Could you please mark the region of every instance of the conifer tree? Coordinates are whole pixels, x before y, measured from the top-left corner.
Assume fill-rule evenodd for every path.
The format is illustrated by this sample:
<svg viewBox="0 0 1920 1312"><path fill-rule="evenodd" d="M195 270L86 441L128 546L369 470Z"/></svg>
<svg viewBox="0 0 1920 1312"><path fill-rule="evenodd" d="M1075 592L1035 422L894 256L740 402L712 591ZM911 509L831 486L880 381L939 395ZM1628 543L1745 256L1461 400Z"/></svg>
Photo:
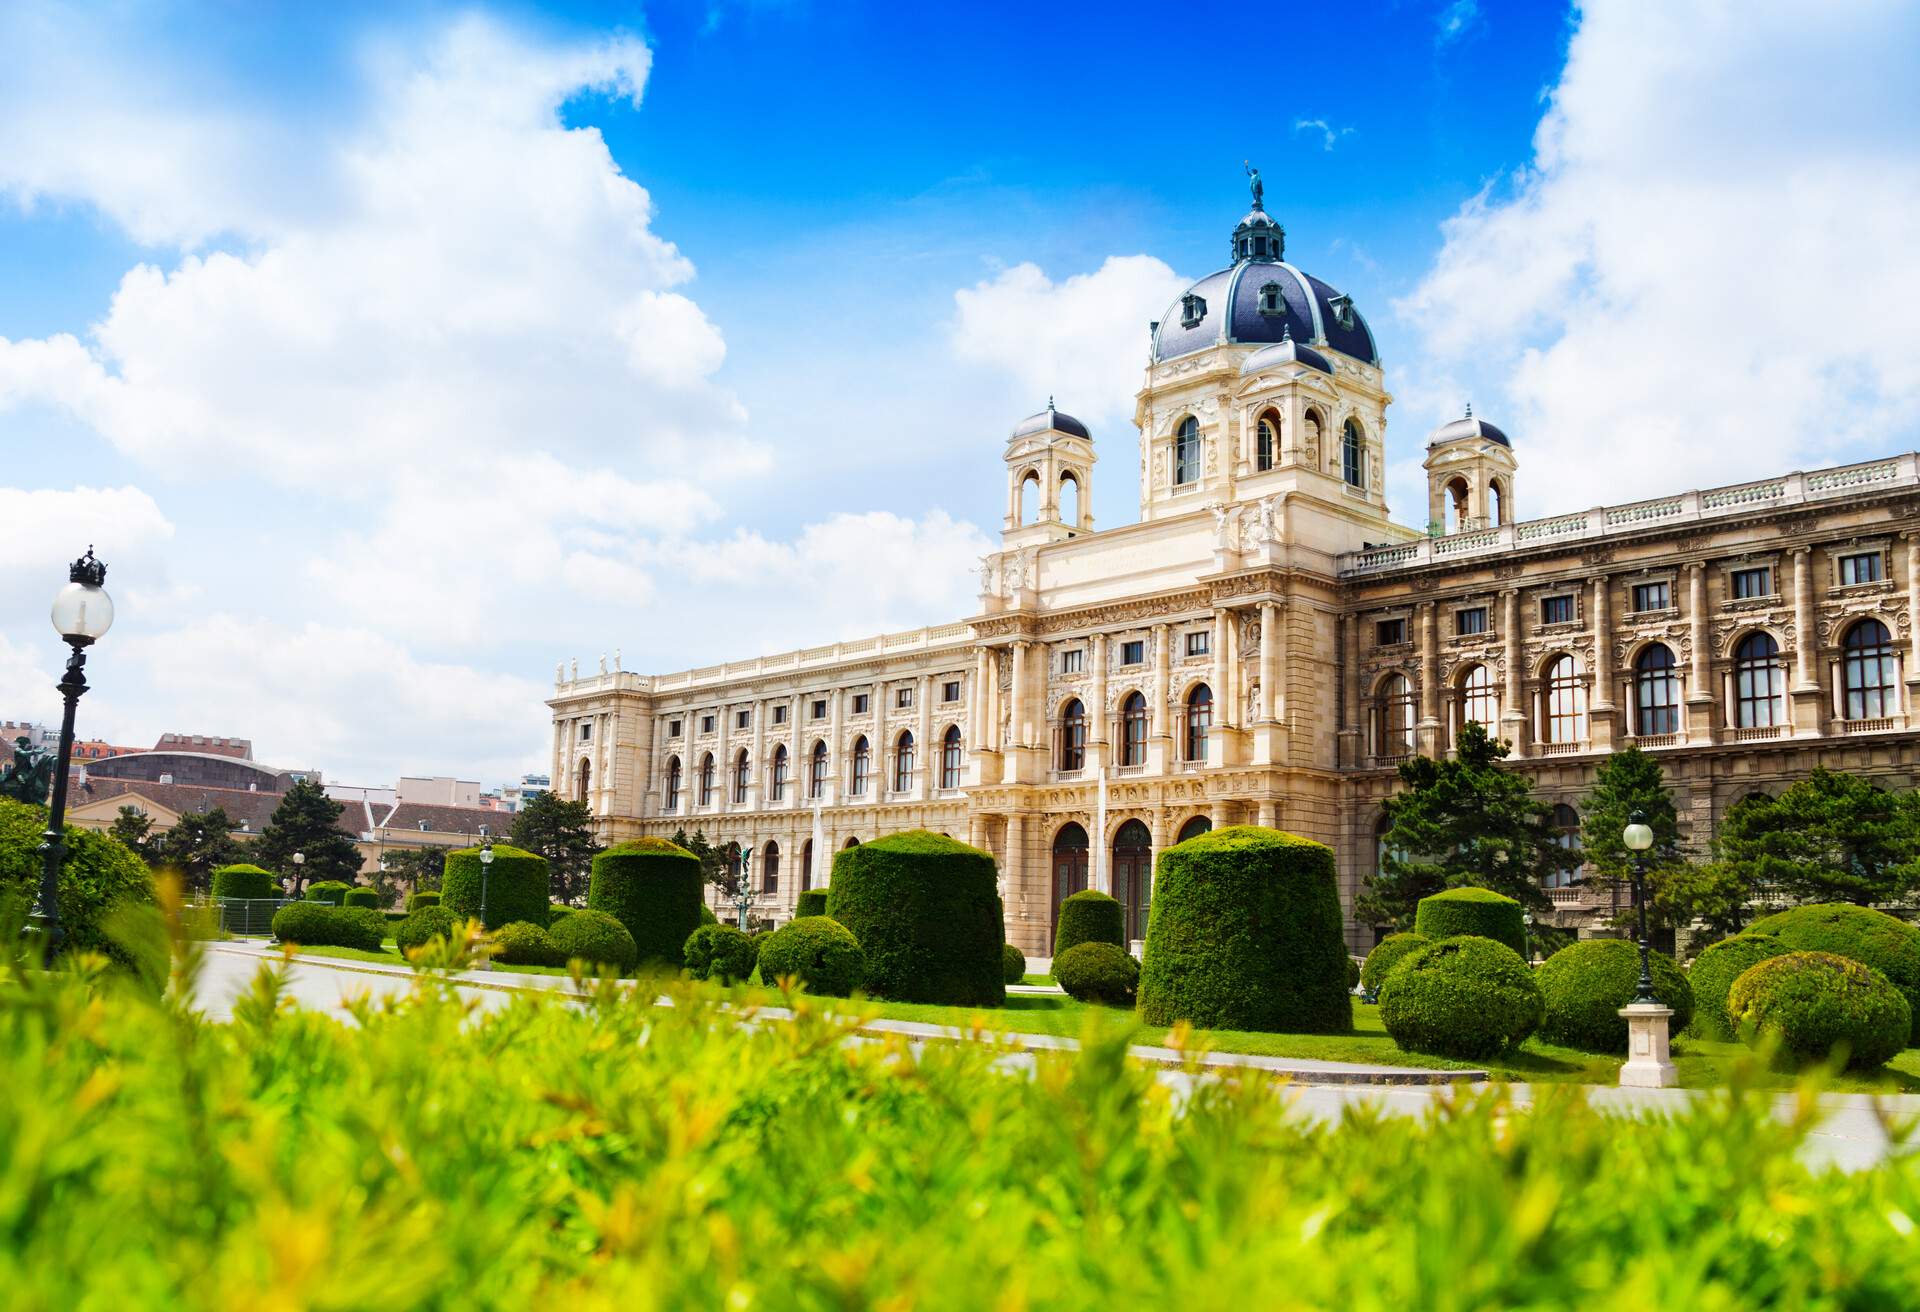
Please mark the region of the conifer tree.
<svg viewBox="0 0 1920 1312"><path fill-rule="evenodd" d="M1731 808L1719 829L1720 857L1751 886L1776 889L1805 901L1843 901L1866 905L1896 899L1920 882L1920 804L1911 793L1899 796L1851 774L1818 768L1790 786L1777 799L1749 798Z"/></svg>
<svg viewBox="0 0 1920 1312"><path fill-rule="evenodd" d="M585 801L569 801L551 792L541 792L529 799L514 817L508 842L548 858L552 898L570 904L585 899L593 858L601 849L594 836L590 809Z"/></svg>
<svg viewBox="0 0 1920 1312"><path fill-rule="evenodd" d="M255 846L257 863L292 880L289 891L298 898L306 883L333 880L356 884L363 864L362 856L352 837L336 825L344 807L327 795L319 783L303 780L295 783L281 799ZM295 864L291 858L296 851L304 855L303 863Z"/></svg>
<svg viewBox="0 0 1920 1312"><path fill-rule="evenodd" d="M212 870L244 860L241 845L233 836L236 825L222 807L216 806L205 812L190 812L182 815L154 846L154 864L175 870L190 891L203 892L209 890Z"/></svg>

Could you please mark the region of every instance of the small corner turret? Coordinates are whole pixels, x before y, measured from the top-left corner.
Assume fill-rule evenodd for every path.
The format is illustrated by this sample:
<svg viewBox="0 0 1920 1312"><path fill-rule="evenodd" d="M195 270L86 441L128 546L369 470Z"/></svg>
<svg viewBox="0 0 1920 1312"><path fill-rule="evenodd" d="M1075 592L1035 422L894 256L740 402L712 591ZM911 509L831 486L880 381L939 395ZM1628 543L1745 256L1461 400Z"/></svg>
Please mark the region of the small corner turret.
<svg viewBox="0 0 1920 1312"><path fill-rule="evenodd" d="M1014 426L1004 454L1008 473L1008 503L1003 525L1003 547L1014 548L1067 539L1093 531L1090 473L1096 458L1090 433L1081 421L1056 409L1051 396L1045 409Z"/></svg>

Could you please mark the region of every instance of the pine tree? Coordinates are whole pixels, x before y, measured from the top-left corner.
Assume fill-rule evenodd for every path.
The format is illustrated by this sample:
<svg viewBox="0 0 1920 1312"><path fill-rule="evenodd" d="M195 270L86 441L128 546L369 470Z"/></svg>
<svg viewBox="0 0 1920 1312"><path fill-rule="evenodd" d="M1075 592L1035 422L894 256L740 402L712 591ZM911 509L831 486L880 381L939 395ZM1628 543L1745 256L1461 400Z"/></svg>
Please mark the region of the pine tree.
<svg viewBox="0 0 1920 1312"><path fill-rule="evenodd" d="M697 829L690 838L683 828L674 833L672 841L695 855L700 861L704 881L715 886L730 898L737 893L739 884L738 844L730 844L724 847L716 847L706 839L702 830Z"/></svg>
<svg viewBox="0 0 1920 1312"><path fill-rule="evenodd" d="M242 846L233 836L235 823L220 806L207 811L185 813L154 845L154 864L175 870L188 890L202 892L209 890L212 870L244 859Z"/></svg>
<svg viewBox="0 0 1920 1312"><path fill-rule="evenodd" d="M1777 799L1749 798L1730 809L1717 834L1721 857L1748 885L1774 889L1807 901L1845 901L1865 905L1894 900L1915 886L1920 872L1920 802L1912 793L1898 796L1851 774L1818 768L1790 786Z"/></svg>
<svg viewBox="0 0 1920 1312"><path fill-rule="evenodd" d="M1416 756L1397 767L1403 791L1388 799L1384 808L1390 826L1382 840L1382 867L1359 902L1359 914L1376 922L1410 930L1419 899L1448 888L1470 885L1492 889L1540 910L1549 906L1542 887L1548 877L1577 863L1578 855L1560 846L1550 807L1532 797L1529 777L1499 766L1510 750L1504 742L1490 738L1481 724L1470 721L1460 731L1453 759L1439 761Z"/></svg>
<svg viewBox="0 0 1920 1312"><path fill-rule="evenodd" d="M593 856L602 850L595 837L590 809L586 801L569 801L550 791L534 795L514 816L509 839L513 845L548 858L552 898L569 904L585 901Z"/></svg>
<svg viewBox="0 0 1920 1312"><path fill-rule="evenodd" d="M364 861L354 839L336 826L344 807L329 797L318 783L304 780L293 785L278 804L254 848L257 863L290 879L292 896L299 897L306 883L333 880L356 884ZM303 863L296 864L291 858L296 851L304 855Z"/></svg>
<svg viewBox="0 0 1920 1312"><path fill-rule="evenodd" d="M388 881L397 886L402 884L411 892L439 890L443 876L446 849L435 847L389 850L384 857Z"/></svg>
<svg viewBox="0 0 1920 1312"><path fill-rule="evenodd" d="M1593 792L1582 807L1581 845L1585 861L1594 869L1589 882L1600 883L1631 880L1632 858L1622 836L1633 811L1640 810L1655 839L1645 856L1649 869L1669 867L1682 862L1677 812L1661 766L1654 758L1632 745L1605 758L1596 772Z"/></svg>
<svg viewBox="0 0 1920 1312"><path fill-rule="evenodd" d="M151 864L155 854L158 838L153 832L153 818L130 804L119 807L115 818L109 827L108 833Z"/></svg>

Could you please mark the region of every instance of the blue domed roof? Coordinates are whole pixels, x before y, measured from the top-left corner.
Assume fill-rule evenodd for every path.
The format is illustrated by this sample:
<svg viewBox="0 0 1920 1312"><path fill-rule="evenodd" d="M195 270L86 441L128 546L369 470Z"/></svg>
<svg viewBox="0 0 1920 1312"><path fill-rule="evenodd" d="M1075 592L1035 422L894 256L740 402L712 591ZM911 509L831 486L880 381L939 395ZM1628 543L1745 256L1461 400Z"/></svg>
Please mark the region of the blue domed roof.
<svg viewBox="0 0 1920 1312"><path fill-rule="evenodd" d="M1076 418L1053 408L1050 400L1048 408L1023 420L1013 428L1009 438L1016 438L1049 431L1059 431L1091 440L1091 435L1083 423Z"/></svg>
<svg viewBox="0 0 1920 1312"><path fill-rule="evenodd" d="M1469 405L1465 417L1450 422L1435 430L1429 440L1429 446L1465 439L1480 439L1494 442L1511 449L1512 444L1503 431L1479 418L1473 416Z"/></svg>
<svg viewBox="0 0 1920 1312"><path fill-rule="evenodd" d="M1171 304L1153 333L1152 360L1157 363L1224 343L1277 343L1289 336L1297 342L1326 347L1378 366L1378 352L1366 322L1351 301L1329 285L1282 261L1249 259L1201 279Z"/></svg>
<svg viewBox="0 0 1920 1312"><path fill-rule="evenodd" d="M1249 355L1242 363L1240 373L1245 376L1289 364L1299 364L1333 375L1335 371L1323 355L1309 346L1304 346L1292 340L1290 336L1278 343L1263 347Z"/></svg>

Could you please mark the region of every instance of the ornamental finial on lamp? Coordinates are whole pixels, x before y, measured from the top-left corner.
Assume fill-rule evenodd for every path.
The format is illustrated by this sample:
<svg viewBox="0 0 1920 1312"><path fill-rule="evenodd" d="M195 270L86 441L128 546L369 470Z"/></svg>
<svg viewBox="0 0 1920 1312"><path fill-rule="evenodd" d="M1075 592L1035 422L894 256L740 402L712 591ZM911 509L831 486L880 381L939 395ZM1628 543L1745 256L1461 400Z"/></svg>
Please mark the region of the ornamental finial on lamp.
<svg viewBox="0 0 1920 1312"><path fill-rule="evenodd" d="M87 553L70 566L70 582L96 588L103 586L106 573L106 566L94 556L93 548L90 543Z"/></svg>

